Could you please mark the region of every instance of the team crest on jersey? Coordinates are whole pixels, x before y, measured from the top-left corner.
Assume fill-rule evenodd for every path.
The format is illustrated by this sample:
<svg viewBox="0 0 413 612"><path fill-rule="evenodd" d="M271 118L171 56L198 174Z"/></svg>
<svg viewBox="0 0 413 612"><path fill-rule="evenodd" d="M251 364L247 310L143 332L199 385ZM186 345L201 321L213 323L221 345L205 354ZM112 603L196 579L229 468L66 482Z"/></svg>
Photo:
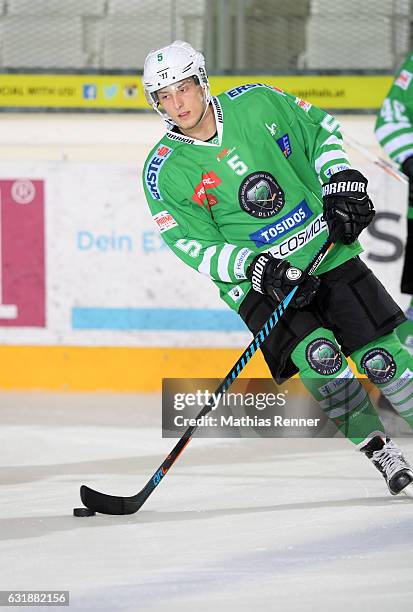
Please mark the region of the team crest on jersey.
<svg viewBox="0 0 413 612"><path fill-rule="evenodd" d="M158 187L159 174L162 166L173 151L173 149L165 145L160 145L149 160L145 172L145 182L148 189L154 199L158 200L162 200L162 197Z"/></svg>
<svg viewBox="0 0 413 612"><path fill-rule="evenodd" d="M325 338L320 338L311 342L308 346L306 352L306 358L311 368L321 375L332 375L338 372L342 365L342 358L338 348L333 342Z"/></svg>
<svg viewBox="0 0 413 612"><path fill-rule="evenodd" d="M275 179L270 173L262 171L250 174L243 180L239 188L238 197L241 208L250 215L256 218L266 218L274 216L285 206L285 194Z"/></svg>
<svg viewBox="0 0 413 612"><path fill-rule="evenodd" d="M413 75L412 73L404 69L403 69L395 81L395 85L396 85L404 90L407 90L411 82Z"/></svg>

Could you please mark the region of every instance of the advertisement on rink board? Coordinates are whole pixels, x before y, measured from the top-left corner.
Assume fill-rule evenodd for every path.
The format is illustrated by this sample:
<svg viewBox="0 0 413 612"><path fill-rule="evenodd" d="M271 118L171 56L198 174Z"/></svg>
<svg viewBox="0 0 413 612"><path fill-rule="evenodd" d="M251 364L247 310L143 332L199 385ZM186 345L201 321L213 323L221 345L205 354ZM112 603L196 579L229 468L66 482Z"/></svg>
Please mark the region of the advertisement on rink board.
<svg viewBox="0 0 413 612"><path fill-rule="evenodd" d="M20 178L14 180L0 180L0 326L5 327L45 327L45 230L44 207L44 184L42 180L31 180Z"/></svg>
<svg viewBox="0 0 413 612"><path fill-rule="evenodd" d="M2 164L2 176L15 177L0 181L1 211L1 267L0 342L6 344L157 347L244 347L250 336L240 318L221 301L213 282L185 265L166 246L148 210L141 183L142 165L127 163L38 162L8 162ZM359 169L369 177L369 192L377 210L375 220L363 234L364 259L403 308L406 301L399 291L405 224L406 185L390 178L371 163Z"/></svg>
<svg viewBox="0 0 413 612"><path fill-rule="evenodd" d="M146 103L144 98L140 78L136 75L102 74L31 74L19 73L15 74L0 74L0 109L36 109L41 108L71 110L75 109L84 110L133 110L143 107Z"/></svg>
<svg viewBox="0 0 413 612"><path fill-rule="evenodd" d="M98 111L107 110L141 111L149 109L144 96L141 78L136 73L124 74L39 74L13 73L15 74L0 74L0 110L27 109L49 109ZM212 76L210 78L212 94L216 94L243 84L262 82L279 87L322 108L331 109L378 109L390 86L393 77L385 75L321 75L264 75Z"/></svg>

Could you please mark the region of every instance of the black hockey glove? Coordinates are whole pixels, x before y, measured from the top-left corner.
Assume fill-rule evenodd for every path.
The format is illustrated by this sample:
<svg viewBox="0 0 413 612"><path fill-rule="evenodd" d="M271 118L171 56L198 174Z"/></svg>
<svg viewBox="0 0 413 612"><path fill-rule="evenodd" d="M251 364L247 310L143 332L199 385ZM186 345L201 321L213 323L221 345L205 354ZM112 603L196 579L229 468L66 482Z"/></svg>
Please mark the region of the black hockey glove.
<svg viewBox="0 0 413 612"><path fill-rule="evenodd" d="M323 185L322 191L323 195L324 213L324 218L328 225L330 234L334 230L339 231L341 235L341 241L345 244L350 244L356 240L360 234L371 222L375 214L373 205L367 193L367 179L357 170L348 169L338 172L330 177L329 183Z"/></svg>
<svg viewBox="0 0 413 612"><path fill-rule="evenodd" d="M246 273L248 278L251 282L254 290L260 293L268 295L280 303L295 286L300 285L291 302L291 306L298 309L303 308L311 302L315 295L320 283L320 279L315 276L304 275L300 269L291 265L288 261L275 258L267 251L256 256L248 268Z"/></svg>

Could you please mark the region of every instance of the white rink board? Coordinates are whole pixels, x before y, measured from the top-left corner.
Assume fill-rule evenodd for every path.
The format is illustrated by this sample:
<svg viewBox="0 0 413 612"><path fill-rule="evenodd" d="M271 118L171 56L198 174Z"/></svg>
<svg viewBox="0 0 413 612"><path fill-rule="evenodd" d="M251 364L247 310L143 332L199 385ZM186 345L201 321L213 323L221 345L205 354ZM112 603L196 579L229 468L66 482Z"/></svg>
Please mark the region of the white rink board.
<svg viewBox="0 0 413 612"><path fill-rule="evenodd" d="M159 120L151 115L143 115L132 119L113 117L31 117L19 122L16 116L3 118L3 129L0 143L1 179L26 177L45 180L46 292L46 328L28 328L0 327L0 342L4 344L43 344L119 346L215 346L234 347L246 345L249 332L228 330L225 326L219 331L199 331L143 329L73 329L73 308L167 310L165 314L190 309L219 311L217 315L228 311L212 282L186 266L164 246L147 207L140 178L146 154L160 133ZM369 192L379 214L374 228L382 235L374 237L370 231L364 232L365 260L403 308L408 299L399 292L405 224L407 186L390 177L352 148L347 146L352 164L369 177ZM373 117L342 118L348 133L374 151L380 152L372 136ZM388 257L390 261L380 262L377 257Z"/></svg>

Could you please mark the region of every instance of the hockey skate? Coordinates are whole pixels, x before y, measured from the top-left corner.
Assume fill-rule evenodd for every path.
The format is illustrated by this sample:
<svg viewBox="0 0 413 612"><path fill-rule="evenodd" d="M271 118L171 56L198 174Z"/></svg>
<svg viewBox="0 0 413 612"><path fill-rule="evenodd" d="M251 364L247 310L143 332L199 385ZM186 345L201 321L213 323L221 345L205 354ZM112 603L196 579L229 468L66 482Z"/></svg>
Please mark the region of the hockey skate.
<svg viewBox="0 0 413 612"><path fill-rule="evenodd" d="M375 466L382 474L392 495L397 495L409 486L413 481L413 471L411 467L404 457L401 451L390 438L383 439L379 436L375 436L364 446L360 450L365 453Z"/></svg>

